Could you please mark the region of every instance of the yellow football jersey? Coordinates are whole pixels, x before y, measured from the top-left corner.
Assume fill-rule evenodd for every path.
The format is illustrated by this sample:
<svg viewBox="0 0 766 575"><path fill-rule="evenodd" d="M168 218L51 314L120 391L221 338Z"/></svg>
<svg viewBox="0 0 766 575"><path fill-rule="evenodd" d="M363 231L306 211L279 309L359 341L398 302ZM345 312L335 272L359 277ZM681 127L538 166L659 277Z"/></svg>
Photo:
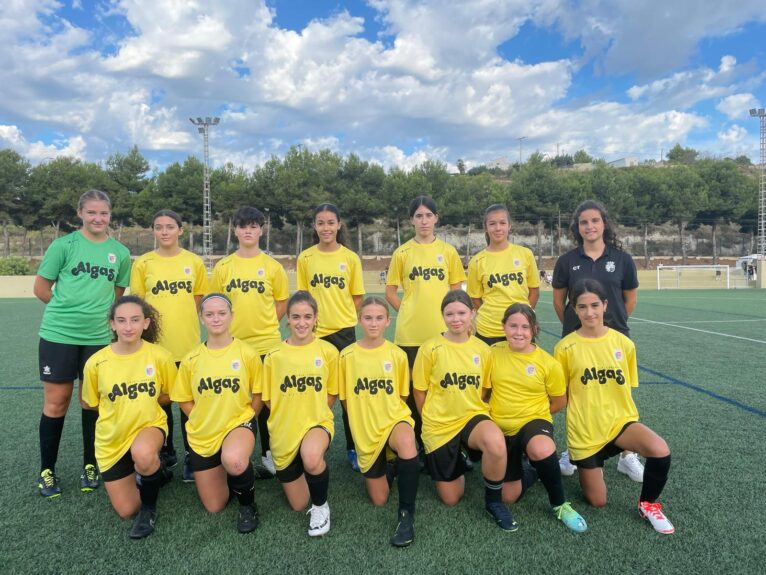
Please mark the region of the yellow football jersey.
<svg viewBox="0 0 766 575"><path fill-rule="evenodd" d="M521 353L511 350L506 342L499 342L491 347L492 357L492 366L490 376L490 385L492 392L489 403L491 417L507 437L516 435L523 426L534 419L543 419L552 423L549 398L566 395L566 385L561 365L548 353L538 346L531 353Z"/></svg>
<svg viewBox="0 0 766 575"><path fill-rule="evenodd" d="M609 329L606 335L596 338L585 338L574 332L559 341L554 350L555 357L562 366L568 386L567 427L567 441L571 459L577 461L593 455L616 437L626 423L640 419L630 389L638 386L637 364L635 346L631 340L617 331Z"/></svg>
<svg viewBox="0 0 766 575"><path fill-rule="evenodd" d="M343 246L333 252L321 252L316 245L302 251L297 260L296 279L297 289L309 291L318 303L317 329L316 336L321 337L337 332L342 329L355 326L357 321L357 313L352 296L365 294L361 262L357 254Z"/></svg>
<svg viewBox="0 0 766 575"><path fill-rule="evenodd" d="M275 301L287 300L289 295L287 274L281 264L262 251L258 256L251 258L244 258L236 254L232 254L220 260L214 268L211 279L212 291L223 293L231 299L234 314L231 326L231 334L252 346L261 356L278 345L281 339L275 305Z"/></svg>
<svg viewBox="0 0 766 575"><path fill-rule="evenodd" d="M486 337L504 337L504 332L501 324L504 311L513 303L529 303L529 288L539 288L539 272L532 252L527 248L510 243L502 252L492 252L485 249L474 256L470 261L468 267L467 292L470 297L484 300L477 313L477 332Z"/></svg>
<svg viewBox="0 0 766 575"><path fill-rule="evenodd" d="M181 363L176 380L171 390L171 400L179 402L194 402L186 427L190 447L198 454L204 457L210 457L219 451L226 435L236 427L251 420L255 415L252 405L253 394L261 393L261 361L253 347L235 338L226 348L211 350L203 343L186 356Z"/></svg>
<svg viewBox="0 0 766 575"><path fill-rule="evenodd" d="M173 354L175 361L179 361L200 342L200 325L194 296L200 296L208 293L207 273L202 258L182 248L180 253L171 257L163 257L152 251L137 258L132 267L130 281L130 293L142 297L160 312L162 333L159 343Z"/></svg>
<svg viewBox="0 0 766 575"><path fill-rule="evenodd" d="M418 346L444 332L445 326L440 309L441 301L449 290L451 285L462 283L466 278L461 261L454 247L441 240L437 239L429 244L422 244L410 240L395 250L392 256L387 276L387 286L401 286L403 293L396 323L395 343L401 346Z"/></svg>
<svg viewBox="0 0 766 575"><path fill-rule="evenodd" d="M334 435L333 414L328 404L328 395L338 395L338 351L333 345L317 337L312 343L301 346L294 346L284 342L265 356L263 369L262 398L264 402L270 401L270 415L267 423L271 438L271 450L276 470L284 469L295 459L303 439L308 431L315 427L322 427Z"/></svg>
<svg viewBox="0 0 766 575"><path fill-rule="evenodd" d="M413 368L413 385L415 389L428 392L422 411L422 436L426 453L431 453L448 442L462 430L469 420L478 415L489 415L489 407L482 399L482 389L489 386L489 377L491 366L491 352L489 347L482 341L472 336L465 343L452 343L441 335L428 341L420 347Z"/></svg>
<svg viewBox="0 0 766 575"><path fill-rule="evenodd" d="M363 473L369 470L386 446L389 437L395 425L401 422L406 422L415 427L409 407L401 398L409 395L409 368L406 354L397 346L388 341L384 341L383 345L375 349L366 349L356 344L347 347L341 353L339 363L339 398L345 401L350 425L360 468Z"/></svg>
<svg viewBox="0 0 766 575"><path fill-rule="evenodd" d="M167 436L168 430L166 414L158 402L159 395L168 395L176 375L176 365L170 352L158 345L143 341L141 347L137 352L127 355L119 355L113 352L109 345L98 351L85 363L82 396L84 402L91 407L98 407L99 414L96 426L95 448L98 467L103 472L109 470L125 455L141 430L150 427L161 428Z"/></svg>

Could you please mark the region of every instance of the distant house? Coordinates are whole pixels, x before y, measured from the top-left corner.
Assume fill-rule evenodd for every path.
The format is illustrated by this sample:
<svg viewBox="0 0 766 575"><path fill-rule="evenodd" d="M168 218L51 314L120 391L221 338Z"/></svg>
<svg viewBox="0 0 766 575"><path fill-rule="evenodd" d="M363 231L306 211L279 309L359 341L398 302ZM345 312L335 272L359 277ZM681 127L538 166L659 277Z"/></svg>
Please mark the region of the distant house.
<svg viewBox="0 0 766 575"><path fill-rule="evenodd" d="M611 167L618 168L633 167L639 165L639 159L636 157L626 157L607 163Z"/></svg>

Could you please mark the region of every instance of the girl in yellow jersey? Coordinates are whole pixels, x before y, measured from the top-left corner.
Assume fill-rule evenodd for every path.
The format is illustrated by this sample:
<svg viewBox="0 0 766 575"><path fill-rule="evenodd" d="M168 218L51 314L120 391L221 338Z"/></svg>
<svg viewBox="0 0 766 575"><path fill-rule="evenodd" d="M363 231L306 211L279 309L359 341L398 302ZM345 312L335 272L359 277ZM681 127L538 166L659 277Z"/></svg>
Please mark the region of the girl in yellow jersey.
<svg viewBox="0 0 766 575"><path fill-rule="evenodd" d="M263 360L267 352L279 345L281 340L279 323L285 313L286 302L289 296L287 275L281 264L260 249L259 244L265 221L264 213L253 207L241 207L234 213L232 219L239 245L236 252L220 260L212 272L211 286L214 291L226 294L232 302L235 312L231 330L233 336L251 345ZM275 471L270 446L270 439L267 424L269 409L264 406L258 416L258 431L260 435L261 462L273 477Z"/></svg>
<svg viewBox="0 0 766 575"><path fill-rule="evenodd" d="M626 449L646 456L644 477L638 507L639 515L647 519L656 531L666 534L674 533L673 526L663 513L661 504L657 502L666 482L671 460L670 451L665 441L648 427L638 422L638 412L631 395L631 388L638 386L636 351L630 338L604 325L604 315L608 304L604 288L597 280L583 279L574 284L571 296L581 327L560 340L555 349L555 357L562 365L568 388L567 427L567 441L572 462L578 467L580 483L585 497L592 506L602 507L606 504L607 492L602 470L605 460Z"/></svg>
<svg viewBox="0 0 766 575"><path fill-rule="evenodd" d="M369 296L363 302L359 314L359 323L364 333L363 339L341 351L339 367L339 394L348 412L351 429L355 440L360 468L373 504L381 506L387 502L394 469L398 478L399 504L397 529L390 540L393 546L405 547L414 541L414 514L419 475L419 467L412 418L405 400L409 393L409 372L406 354L399 348L385 339L385 331L390 323L389 310L385 300L377 296ZM386 452L388 448L398 456L394 464L387 463Z"/></svg>
<svg viewBox="0 0 766 575"><path fill-rule="evenodd" d="M156 507L159 490L167 477L162 470L159 454L168 431L167 420L161 405L169 403L168 393L176 374L176 368L171 354L161 346L155 344L160 334L157 311L137 296L121 296L113 305L109 313L109 324L115 335L114 342L92 355L85 365L82 394L84 403L98 412L95 447L97 461L112 505L120 517L125 518L137 514L130 532L130 538L140 539L152 533L156 519Z"/></svg>
<svg viewBox="0 0 766 575"><path fill-rule="evenodd" d="M330 510L327 501L329 473L324 457L334 434L332 406L338 396L338 350L331 344L314 336L318 312L316 300L307 291L297 291L287 302L287 322L291 334L279 347L268 353L264 361L262 399L271 409L268 424L272 440L271 445L277 477L281 482L290 507L296 511L302 510L311 502L308 535L313 536L323 535L330 530Z"/></svg>
<svg viewBox="0 0 766 575"><path fill-rule="evenodd" d="M476 460L481 456L485 488L485 507L501 529L513 532L519 527L502 501L502 490L507 462L506 448L502 432L489 416L489 408L482 398L483 388L488 388L491 363L491 352L488 346L470 334L474 315L471 299L463 290L452 290L442 299L441 308L447 331L423 344L418 351L413 372L413 380L415 400L422 417L427 469L436 483L437 493L444 503L450 506L456 505L462 497L465 486L464 475L465 465L461 452L462 447Z"/></svg>
<svg viewBox="0 0 766 575"><path fill-rule="evenodd" d="M308 291L315 299L322 313L317 322L316 335L333 344L339 352L356 341L355 328L358 310L365 292L361 264L358 255L346 247L345 227L341 224L338 208L334 204L325 203L314 209L314 245L298 255L296 277L297 289ZM350 465L355 471L359 471L357 456L345 409L343 416L347 455Z"/></svg>
<svg viewBox="0 0 766 575"><path fill-rule="evenodd" d="M458 289L466 278L461 261L454 247L436 238L434 230L438 220L438 211L434 200L427 196L418 196L409 204L409 217L415 229L415 237L397 248L393 253L387 275L386 299L398 313L394 341L407 353L409 366L412 371L419 347L426 341L441 334L444 329L444 323L438 305L448 291ZM422 448L420 414L414 402L414 394L410 394L408 401L415 423L415 431L418 442ZM397 294L400 287L403 292L402 298Z"/></svg>
<svg viewBox="0 0 766 575"><path fill-rule="evenodd" d="M515 503L522 495L522 456L526 454L548 493L549 501L556 516L570 529L576 532L584 532L587 528L586 523L565 498L553 434L552 415L566 406L566 384L561 366L551 355L533 343L539 329L534 310L526 303L515 303L507 308L500 323L506 333L506 341L492 345L491 393L489 404L491 417L504 433L508 460L502 499L507 503Z"/></svg>
<svg viewBox="0 0 766 575"><path fill-rule="evenodd" d="M179 240L183 233L181 217L172 210L163 209L155 214L153 220L153 232L158 248L137 258L131 270L130 292L144 299L159 311L162 319L163 331L159 344L170 351L178 365L185 355L200 343L200 331L197 308L202 297L208 291L206 270L201 257L180 247ZM173 441L174 429L173 414L170 404L164 407L168 420L168 435L160 456L167 467L172 467L178 462ZM185 453L188 454L188 443L185 430L186 416L181 411L181 427ZM183 481L193 481L188 466L188 455L184 464Z"/></svg>
<svg viewBox="0 0 766 575"><path fill-rule="evenodd" d="M200 499L208 512L216 513L226 508L231 492L236 495L239 505L237 528L240 533L252 532L258 525L258 513L254 498L254 470L250 459L255 445L256 417L260 407L261 362L256 352L247 344L233 337L229 332L232 321L232 304L225 295L215 292L205 296L201 303L200 316L209 338L184 357L170 396L188 416L187 431L190 448L190 463Z"/></svg>
<svg viewBox="0 0 766 575"><path fill-rule="evenodd" d="M477 312L477 337L489 345L506 341L506 336L498 320L509 305L518 302L529 304L534 309L539 297L539 274L533 254L528 248L509 243L508 236L510 229L510 214L506 206L499 204L493 204L486 209L484 215L484 228L488 246L473 257L468 266L467 292L472 299Z"/></svg>

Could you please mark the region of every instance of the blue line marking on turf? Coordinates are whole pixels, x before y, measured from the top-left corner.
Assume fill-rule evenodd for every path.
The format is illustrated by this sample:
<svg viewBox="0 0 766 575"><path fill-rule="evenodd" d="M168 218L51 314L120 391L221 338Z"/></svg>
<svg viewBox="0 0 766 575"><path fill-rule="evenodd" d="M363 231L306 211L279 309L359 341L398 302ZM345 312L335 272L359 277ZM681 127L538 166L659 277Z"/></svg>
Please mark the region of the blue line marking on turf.
<svg viewBox="0 0 766 575"><path fill-rule="evenodd" d="M638 368L651 374L665 379L670 383L684 387L704 394L708 396L743 410L752 413L766 419L766 412L738 401L718 394L708 390L700 386L683 381L663 373L641 365ZM559 334L543 329L539 330L560 340ZM641 384L648 383L650 384L662 382L645 382L641 381Z"/></svg>

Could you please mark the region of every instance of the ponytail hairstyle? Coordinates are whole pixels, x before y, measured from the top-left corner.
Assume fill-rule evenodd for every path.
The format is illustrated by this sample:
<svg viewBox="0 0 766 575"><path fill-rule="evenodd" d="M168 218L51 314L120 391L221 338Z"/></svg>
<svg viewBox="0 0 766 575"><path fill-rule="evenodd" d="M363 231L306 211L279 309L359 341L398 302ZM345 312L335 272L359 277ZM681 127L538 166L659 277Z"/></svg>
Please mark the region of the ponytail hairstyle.
<svg viewBox="0 0 766 575"><path fill-rule="evenodd" d="M533 340L539 335L540 330L540 326L533 308L527 304L518 302L509 306L504 312L501 324L504 327L510 316L519 313L525 317L529 323L532 330Z"/></svg>
<svg viewBox="0 0 766 575"><path fill-rule="evenodd" d="M109 322L114 321L115 317L116 309L122 305L131 303L139 305L144 317L150 320L148 327L142 332L141 338L150 343L157 343L161 336L160 313L143 299L135 295L123 295L114 302L111 307L108 316ZM113 332L113 342L117 341L117 337L115 332Z"/></svg>
<svg viewBox="0 0 766 575"><path fill-rule="evenodd" d="M365 298L362 303L359 310L360 316L362 311L366 307L372 305L379 305L385 309L387 318L390 318L390 310L388 304L384 298L376 295L370 295Z"/></svg>
<svg viewBox="0 0 766 575"><path fill-rule="evenodd" d="M183 228L183 224L180 215L176 212L172 210L168 209L162 209L155 213L152 219L152 225L160 217L169 217L175 221L179 228Z"/></svg>
<svg viewBox="0 0 766 575"><path fill-rule="evenodd" d="M299 303L306 303L311 307L316 317L318 318L318 305L316 300L307 290L298 290L288 299L286 307L286 315L289 316L290 310L293 306ZM316 331L316 321L314 327L314 331Z"/></svg>
<svg viewBox="0 0 766 575"><path fill-rule="evenodd" d="M212 292L207 294L201 299L200 304L200 315L203 311L203 309L206 302L212 299L218 299L222 300L226 303L228 307L230 312L234 312L233 311L232 303L228 296L222 293L216 292Z"/></svg>
<svg viewBox="0 0 766 575"><path fill-rule="evenodd" d="M340 226L336 234L336 240L341 246L348 247L349 243L346 231L346 226L341 223L341 220L339 210L336 205L329 203L322 203L313 210L312 222L315 222L318 214L322 212L330 212L335 215ZM312 225L312 235L313 245L319 244L319 237L314 227Z"/></svg>
<svg viewBox="0 0 766 575"><path fill-rule="evenodd" d="M419 195L410 202L408 209L409 217L412 218L419 207L424 206L428 209L435 215L438 217L439 213L435 201L429 196L423 195Z"/></svg>
<svg viewBox="0 0 766 575"><path fill-rule="evenodd" d="M96 189L90 189L81 195L78 200L77 207L78 212L83 209L85 203L92 200L106 202L111 212L112 203L108 195L104 192L100 190Z"/></svg>
<svg viewBox="0 0 766 575"><path fill-rule="evenodd" d="M576 208L570 226L570 232L577 245L582 248L584 241L579 231L579 219L582 213L587 210L596 210L600 213L604 226L603 238L604 242L607 246L615 247L617 249L622 249L622 242L617 239L616 232L616 228L604 205L596 200L590 199L582 202Z"/></svg>
<svg viewBox="0 0 766 575"><path fill-rule="evenodd" d="M597 280L590 278L585 278L577 281L573 286L569 295L569 300L572 306L575 306L579 297L586 293L591 293L597 296L601 302L607 303L607 294L602 284Z"/></svg>
<svg viewBox="0 0 766 575"><path fill-rule="evenodd" d="M472 311L474 311L473 303L471 299L465 291L461 289L456 289L448 291L441 302L441 306L440 308L443 315L444 309L451 303L457 302L461 303L467 307ZM473 328L469 323L468 330L468 334L472 336Z"/></svg>
<svg viewBox="0 0 766 575"><path fill-rule="evenodd" d="M486 243L488 246L490 243L490 238L488 232L486 231L487 221L490 214L500 211L504 211L506 215L510 226L510 218L511 220L510 212L506 205L498 203L488 206L484 212L483 221L484 234Z"/></svg>

